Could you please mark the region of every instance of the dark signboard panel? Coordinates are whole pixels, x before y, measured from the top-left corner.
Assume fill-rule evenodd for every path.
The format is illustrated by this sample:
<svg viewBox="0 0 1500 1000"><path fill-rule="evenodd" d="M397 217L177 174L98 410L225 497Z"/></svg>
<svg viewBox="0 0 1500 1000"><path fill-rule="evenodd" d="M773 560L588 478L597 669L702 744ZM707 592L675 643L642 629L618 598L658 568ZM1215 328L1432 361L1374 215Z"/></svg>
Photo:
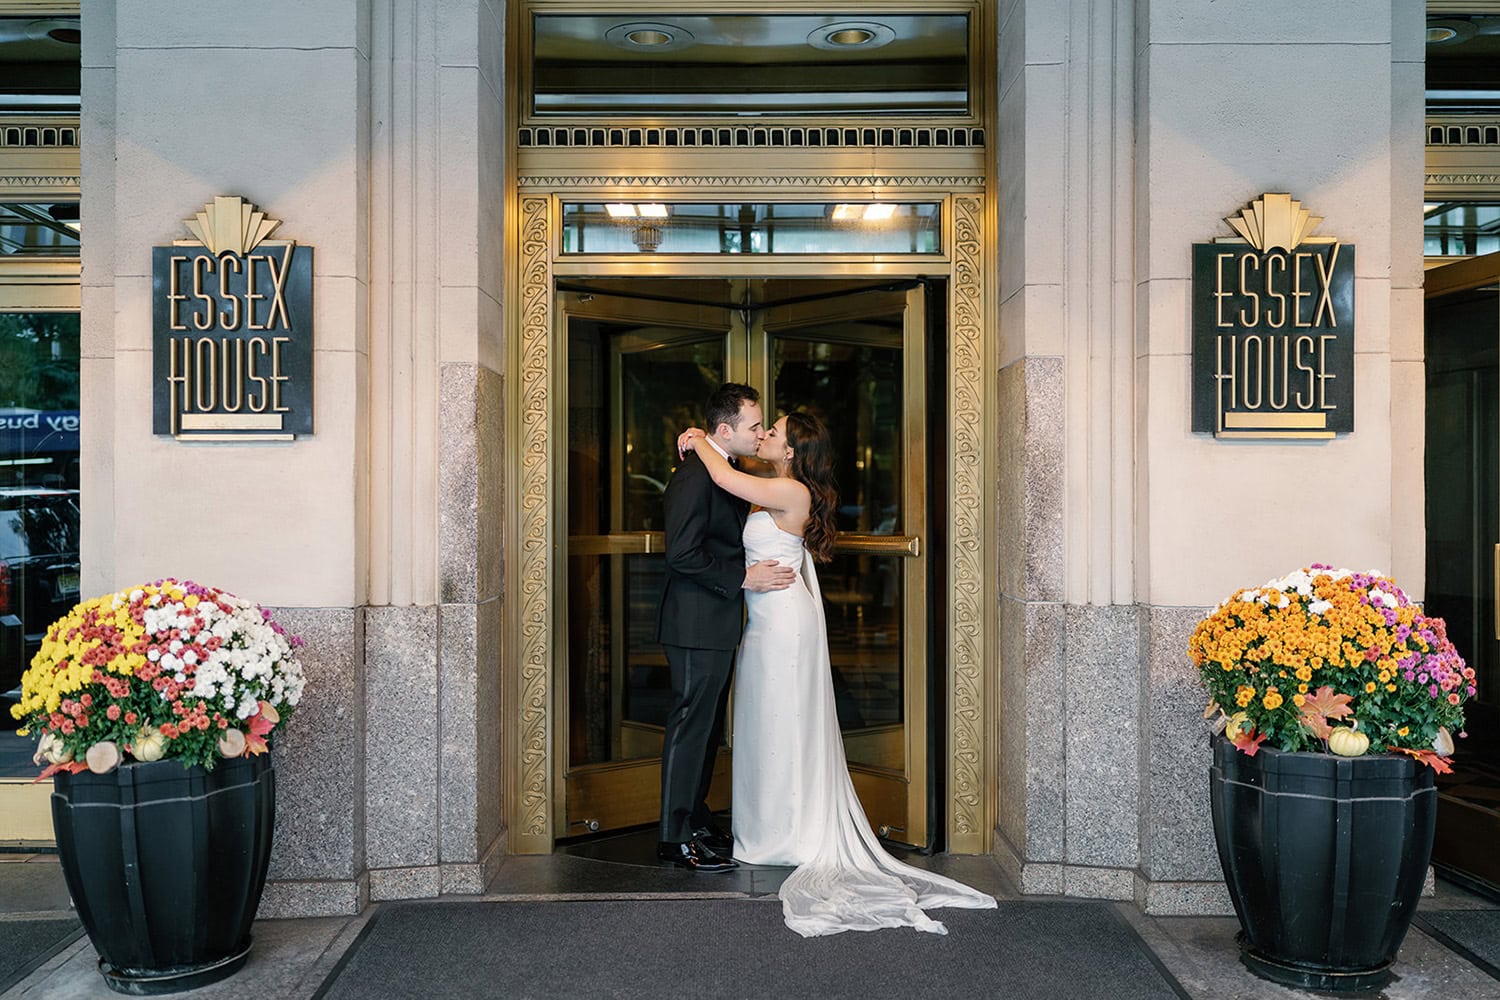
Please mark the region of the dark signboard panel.
<svg viewBox="0 0 1500 1000"><path fill-rule="evenodd" d="M1353 430L1354 294L1355 246L1324 240L1303 243L1290 250L1275 248L1264 252L1242 242L1193 245L1193 304L1192 429L1226 438L1327 438Z"/></svg>
<svg viewBox="0 0 1500 1000"><path fill-rule="evenodd" d="M284 440L313 432L313 247L265 240L246 253L214 253L204 246L160 246L153 249L153 432L188 439L233 440L239 439Z"/></svg>

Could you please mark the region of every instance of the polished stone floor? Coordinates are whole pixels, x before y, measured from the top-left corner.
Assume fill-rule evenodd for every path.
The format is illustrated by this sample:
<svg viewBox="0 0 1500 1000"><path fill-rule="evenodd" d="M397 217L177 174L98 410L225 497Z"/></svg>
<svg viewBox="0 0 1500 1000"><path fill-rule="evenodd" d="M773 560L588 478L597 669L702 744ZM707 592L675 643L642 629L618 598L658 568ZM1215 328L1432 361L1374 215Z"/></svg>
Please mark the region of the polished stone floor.
<svg viewBox="0 0 1500 1000"><path fill-rule="evenodd" d="M651 833L606 838L571 846L551 856L509 858L483 898L501 905L517 899L765 897L773 894L789 870L748 866L726 874L698 875L655 866ZM233 978L214 986L177 995L192 998L311 998L380 907L376 904L357 917L258 921L254 948L249 964ZM1114 904L1189 996L1222 1000L1311 996L1257 979L1239 963L1233 917L1148 917L1127 903ZM1403 943L1392 983L1374 996L1390 1000L1444 997L1500 1000L1500 981L1414 926ZM54 855L0 852L0 920L68 914L69 902ZM96 971L96 958L86 938L78 938L2 995L7 1000L56 1000L112 997ZM1020 898L990 857L912 856L907 862L948 874L1003 899ZM1500 904L1438 879L1435 893L1422 899L1422 910L1500 909ZM892 947L900 947L901 937L895 932L890 932Z"/></svg>

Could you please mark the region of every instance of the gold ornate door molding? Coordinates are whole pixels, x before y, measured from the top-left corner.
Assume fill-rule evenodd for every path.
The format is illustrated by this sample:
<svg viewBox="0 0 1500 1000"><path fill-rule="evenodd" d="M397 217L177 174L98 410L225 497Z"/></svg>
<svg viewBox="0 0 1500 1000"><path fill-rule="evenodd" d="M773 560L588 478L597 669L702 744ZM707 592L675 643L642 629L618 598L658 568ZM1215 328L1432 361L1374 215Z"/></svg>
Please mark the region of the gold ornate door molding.
<svg viewBox="0 0 1500 1000"><path fill-rule="evenodd" d="M943 815L948 849L958 854L988 851L995 807L992 699L998 662L994 640L994 597L987 567L995 550L992 411L995 340L988 290L994 241L981 180L968 172L914 177L832 175L786 177L774 197L784 199L796 191L838 201L897 196L945 199L944 259L862 265L858 259L776 261L763 257L706 257L699 261L625 260L590 264L593 273L663 275L764 273L817 275L917 273L949 275L949 343L945 406L950 434L946 459L951 491L946 512L948 540L946 586L948 705L933 721L945 725L948 757ZM553 829L559 703L552 642L561 598L557 589L564 555L558 530L561 447L554 432L561 424L561 358L556 333L554 278L580 265L559 259L561 191L577 199L664 200L700 187L697 176L627 175L522 176L517 195L510 393L511 485L507 646L503 665L510 747L507 803L510 849L517 853L548 853L561 832ZM739 177L743 189L721 174L713 176L716 196L733 202L767 196L767 176Z"/></svg>

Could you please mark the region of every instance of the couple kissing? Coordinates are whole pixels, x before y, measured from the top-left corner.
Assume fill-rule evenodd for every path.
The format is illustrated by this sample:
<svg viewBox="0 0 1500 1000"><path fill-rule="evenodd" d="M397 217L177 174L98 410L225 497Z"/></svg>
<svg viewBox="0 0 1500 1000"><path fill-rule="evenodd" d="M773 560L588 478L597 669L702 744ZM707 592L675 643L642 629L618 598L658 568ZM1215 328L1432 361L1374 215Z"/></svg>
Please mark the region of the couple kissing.
<svg viewBox="0 0 1500 1000"><path fill-rule="evenodd" d="M835 452L827 429L816 416L794 411L765 427L758 391L747 385L727 382L712 394L703 411L706 429L688 428L677 439L681 460L664 493L667 572L656 630L670 668L672 701L664 735L658 860L702 873L731 871L741 863L796 868L779 889L786 925L805 937L900 926L946 934L924 908L996 906L993 898L955 881L905 865L886 852L871 828L850 780L835 707L826 625L815 564L830 561L836 538ZM706 804L714 760L723 735L731 674L735 674L732 833L715 824ZM760 477L738 469L738 461L754 455L775 474Z"/></svg>

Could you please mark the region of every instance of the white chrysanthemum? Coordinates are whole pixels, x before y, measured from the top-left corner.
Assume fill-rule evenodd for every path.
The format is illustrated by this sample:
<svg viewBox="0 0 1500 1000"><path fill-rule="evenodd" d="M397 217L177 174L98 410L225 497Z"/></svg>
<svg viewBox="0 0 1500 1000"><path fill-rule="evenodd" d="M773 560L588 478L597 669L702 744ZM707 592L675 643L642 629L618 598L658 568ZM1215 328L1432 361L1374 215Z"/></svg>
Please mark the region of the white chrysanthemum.
<svg viewBox="0 0 1500 1000"><path fill-rule="evenodd" d="M1308 603L1308 611L1319 616L1325 614L1330 610L1332 606L1331 602L1324 600L1318 600Z"/></svg>

